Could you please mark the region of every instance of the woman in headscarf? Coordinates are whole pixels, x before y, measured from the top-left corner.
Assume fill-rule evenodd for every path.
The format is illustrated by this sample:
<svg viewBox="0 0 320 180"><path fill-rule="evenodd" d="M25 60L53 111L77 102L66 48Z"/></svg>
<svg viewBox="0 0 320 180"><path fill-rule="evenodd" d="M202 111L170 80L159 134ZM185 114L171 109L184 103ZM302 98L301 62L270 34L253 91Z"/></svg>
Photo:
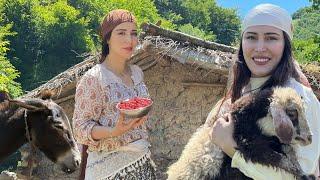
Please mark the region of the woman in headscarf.
<svg viewBox="0 0 320 180"><path fill-rule="evenodd" d="M277 86L281 86L290 87L296 90L299 95L303 98L306 108L306 116L313 135L311 144L304 147L298 147L297 153L297 157L303 171L307 174L313 174L318 176L318 161L320 153L320 105L316 97L310 88L310 85L292 56L292 52L291 43L293 35L291 18L287 11L275 5L269 4L262 4L253 8L245 17L243 22L241 42L238 54L238 59L235 63L233 69L233 75L231 88L222 105L218 115L218 119L214 123L211 133L212 140L216 144L227 154L232 158L232 167L237 168L248 177L255 179L294 179L294 176L282 170L264 166L263 165L245 161L241 153L236 150L237 145L232 137L233 131L233 121L230 115L228 115L228 108L230 104L234 102L242 96L246 94ZM212 121L210 114L207 121Z"/></svg>
<svg viewBox="0 0 320 180"><path fill-rule="evenodd" d="M75 98L75 108L73 118L73 124L76 140L80 143L88 146L88 156L85 171L85 179L91 180L102 179L134 179L149 180L155 179L155 171L154 164L150 157L148 134L145 123L147 119L147 115L141 118L129 119L124 116L116 107L117 103L123 100L135 97L149 97L148 90L143 81L143 72L138 66L130 64L129 61L138 42L136 18L128 11L119 9L111 11L107 14L101 24L101 29L100 34L102 41L102 50L100 62L87 72L83 76L77 86Z"/></svg>

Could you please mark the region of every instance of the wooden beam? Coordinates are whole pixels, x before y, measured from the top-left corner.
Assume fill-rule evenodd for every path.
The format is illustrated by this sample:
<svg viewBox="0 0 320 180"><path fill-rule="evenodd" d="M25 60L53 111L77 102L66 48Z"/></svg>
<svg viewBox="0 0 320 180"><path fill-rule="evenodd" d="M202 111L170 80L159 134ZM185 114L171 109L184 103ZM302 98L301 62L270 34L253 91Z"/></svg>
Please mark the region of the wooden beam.
<svg viewBox="0 0 320 180"><path fill-rule="evenodd" d="M153 61L147 65L143 66L141 66L142 70L144 71L156 65L158 61L156 60Z"/></svg>
<svg viewBox="0 0 320 180"><path fill-rule="evenodd" d="M194 86L207 87L211 87L224 88L228 85L220 83L207 83L191 82L182 82L181 84L184 86Z"/></svg>
<svg viewBox="0 0 320 180"><path fill-rule="evenodd" d="M58 104L59 104L74 98L76 96L74 94L72 95L61 98L57 99L58 100L53 100Z"/></svg>
<svg viewBox="0 0 320 180"><path fill-rule="evenodd" d="M238 50L236 48L222 44L216 43L217 42L206 41L199 38L188 35L181 32L169 30L160 27L150 23L142 23L141 27L146 34L144 36L149 34L154 36L161 35L176 41L184 42L188 42L194 45L209 49L218 50L225 52L229 52L234 53Z"/></svg>

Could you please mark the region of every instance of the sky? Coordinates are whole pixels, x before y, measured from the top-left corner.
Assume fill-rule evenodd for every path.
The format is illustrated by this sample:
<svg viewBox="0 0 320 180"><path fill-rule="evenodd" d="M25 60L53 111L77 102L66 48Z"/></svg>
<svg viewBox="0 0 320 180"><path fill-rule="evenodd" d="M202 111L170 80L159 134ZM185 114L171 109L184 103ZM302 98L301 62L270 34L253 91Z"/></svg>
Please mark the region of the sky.
<svg viewBox="0 0 320 180"><path fill-rule="evenodd" d="M255 6L262 3L269 3L277 5L285 9L292 15L294 12L303 7L309 6L312 4L307 0L216 0L217 4L220 6L230 8L236 8L238 11L238 13L242 19L248 11Z"/></svg>

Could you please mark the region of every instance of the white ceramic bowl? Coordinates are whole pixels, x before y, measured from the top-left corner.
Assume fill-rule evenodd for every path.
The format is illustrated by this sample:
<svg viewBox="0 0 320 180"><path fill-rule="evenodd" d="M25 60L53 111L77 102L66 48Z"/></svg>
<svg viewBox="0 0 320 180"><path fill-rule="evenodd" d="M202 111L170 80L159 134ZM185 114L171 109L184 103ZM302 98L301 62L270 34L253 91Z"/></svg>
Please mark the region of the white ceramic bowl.
<svg viewBox="0 0 320 180"><path fill-rule="evenodd" d="M119 108L120 102L116 105L116 107L118 110L126 115L126 117L131 118L139 118L144 116L148 114L148 113L152 108L153 102L152 100L147 98L143 98L143 99L147 99L151 101L151 103L147 106L135 109L123 109ZM121 102L129 101L129 98L128 100L123 101Z"/></svg>

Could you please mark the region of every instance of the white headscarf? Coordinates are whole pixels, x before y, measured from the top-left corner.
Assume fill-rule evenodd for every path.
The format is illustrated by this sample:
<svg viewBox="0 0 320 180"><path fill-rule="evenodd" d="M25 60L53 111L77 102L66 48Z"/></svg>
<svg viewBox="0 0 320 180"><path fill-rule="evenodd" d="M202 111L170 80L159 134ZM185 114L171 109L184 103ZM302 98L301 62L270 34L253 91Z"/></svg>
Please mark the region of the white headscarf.
<svg viewBox="0 0 320 180"><path fill-rule="evenodd" d="M242 32L242 33L249 27L259 25L266 25L278 28L279 29L284 31L289 37L292 40L293 35L292 30L292 20L290 14L284 9L278 6L271 4L260 4L249 11L249 12L245 17L243 21Z"/></svg>

